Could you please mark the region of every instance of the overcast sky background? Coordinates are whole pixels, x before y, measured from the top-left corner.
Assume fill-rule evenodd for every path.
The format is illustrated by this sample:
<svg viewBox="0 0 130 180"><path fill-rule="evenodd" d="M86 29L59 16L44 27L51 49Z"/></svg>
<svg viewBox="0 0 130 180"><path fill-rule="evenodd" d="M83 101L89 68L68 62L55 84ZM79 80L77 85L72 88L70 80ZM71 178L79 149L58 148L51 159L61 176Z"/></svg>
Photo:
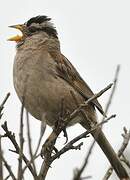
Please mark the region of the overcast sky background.
<svg viewBox="0 0 130 180"><path fill-rule="evenodd" d="M2 122L7 119L8 125L12 131L16 133L18 138L19 122L20 104L13 87L12 75L13 61L15 54L15 43L6 41L11 36L19 33L18 31L8 28L9 25L13 25L19 23L23 23L33 16L40 15L47 15L52 18L55 25L58 31L62 52L74 65L80 73L81 75L90 86L94 92L97 92L112 82L117 64L121 64L121 69L119 77L118 87L111 106L109 115L113 114L117 114L117 117L104 126L104 130L108 138L115 149L119 149L122 139L121 135L123 126L130 128L130 121L129 117L130 109L130 1L128 0L123 1L119 0L90 0L41 0L37 1L25 0L20 1L16 0L9 1L5 0L1 2L0 11L0 86L1 84L0 93L0 101L1 103L7 92L11 92L11 96L6 105ZM48 173L47 180L54 180L58 179L67 180L72 178L74 168L79 167L82 163L88 148L91 142L92 138L89 138L85 140L81 151L73 151L67 153L53 163L51 168ZM92 175L94 180L101 179L103 176L109 164L107 160L97 145L84 175ZM31 123L32 139L34 147L38 138L40 123L31 118ZM6 157L9 159L10 164L13 164L15 168L17 167L14 159L18 159L16 155L9 152L7 148L14 148L7 142L6 146L4 143ZM74 137L82 132L83 130L80 126L76 125L68 130L69 139L70 138ZM108 92L99 99L104 108L109 96ZM62 134L58 144L59 149L65 141ZM46 134L46 138L52 130L48 127ZM28 173L25 179L29 179L29 175ZM41 161L37 163L40 166Z"/></svg>

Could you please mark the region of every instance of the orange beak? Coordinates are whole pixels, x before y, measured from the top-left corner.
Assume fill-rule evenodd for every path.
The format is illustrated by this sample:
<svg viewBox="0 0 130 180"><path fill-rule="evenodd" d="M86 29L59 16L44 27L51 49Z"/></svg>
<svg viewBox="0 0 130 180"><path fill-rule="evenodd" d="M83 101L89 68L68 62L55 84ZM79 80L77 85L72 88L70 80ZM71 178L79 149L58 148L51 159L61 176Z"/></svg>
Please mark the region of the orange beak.
<svg viewBox="0 0 130 180"><path fill-rule="evenodd" d="M22 40L23 36L24 35L17 35L15 36L14 36L8 39L8 41L13 41L18 42ZM23 31L23 25L20 24L16 25L9 26L10 28L14 28L20 30L22 33Z"/></svg>

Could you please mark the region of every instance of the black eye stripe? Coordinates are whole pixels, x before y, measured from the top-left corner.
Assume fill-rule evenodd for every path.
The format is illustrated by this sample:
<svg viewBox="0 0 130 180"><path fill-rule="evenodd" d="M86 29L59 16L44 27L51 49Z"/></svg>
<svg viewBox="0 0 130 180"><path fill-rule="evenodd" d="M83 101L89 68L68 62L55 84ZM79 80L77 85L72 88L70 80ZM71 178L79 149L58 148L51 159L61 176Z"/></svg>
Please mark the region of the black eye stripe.
<svg viewBox="0 0 130 180"><path fill-rule="evenodd" d="M28 27L29 32L33 33L34 32L41 30L41 29L33 26L29 26L31 27Z"/></svg>
<svg viewBox="0 0 130 180"><path fill-rule="evenodd" d="M55 28L49 27L41 27L41 28L33 26L29 26L31 27L28 27L29 34L31 35L36 32L42 31L46 32L49 36L54 36L52 37L59 38L57 36L57 32Z"/></svg>

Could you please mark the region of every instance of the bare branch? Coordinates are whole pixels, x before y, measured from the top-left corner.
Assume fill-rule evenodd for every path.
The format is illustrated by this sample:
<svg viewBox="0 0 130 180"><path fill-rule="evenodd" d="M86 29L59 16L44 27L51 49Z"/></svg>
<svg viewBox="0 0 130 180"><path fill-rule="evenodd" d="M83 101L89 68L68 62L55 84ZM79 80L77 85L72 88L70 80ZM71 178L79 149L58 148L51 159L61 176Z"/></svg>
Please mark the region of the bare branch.
<svg viewBox="0 0 130 180"><path fill-rule="evenodd" d="M74 118L80 111L83 107L85 107L95 99L99 97L104 93L111 88L113 84L112 83L110 84L99 92L100 93L95 94L90 98L86 101L85 102L85 103L79 105L79 107L73 111L70 115L68 119L70 120ZM64 121L68 121L66 118Z"/></svg>
<svg viewBox="0 0 130 180"><path fill-rule="evenodd" d="M4 108L4 106L10 95L10 93L7 93L7 94L0 106L0 110Z"/></svg>
<svg viewBox="0 0 130 180"><path fill-rule="evenodd" d="M18 165L18 180L22 180L23 176L22 169L22 162L23 156L22 158L23 152L23 146L24 142L23 133L23 120L24 106L24 99L23 97L23 101L21 109L20 120L20 132L19 130L20 134L19 132L20 144L20 149L18 161L19 162Z"/></svg>
<svg viewBox="0 0 130 180"><path fill-rule="evenodd" d="M87 131L76 137L68 143L59 151L54 155L52 157L51 155L48 157L45 156L44 158L44 162L43 163L39 174L39 178L40 180L44 180L48 171L50 166L54 160L58 158L63 154L68 151L72 149L76 149L76 150L81 148L82 144L82 142L76 146L74 146L72 145L81 139L84 138L86 138L89 133L91 133L101 126L103 124L107 122L111 119L115 117L115 115L113 115L111 116L102 122L98 124L90 130ZM51 136L53 136L52 133Z"/></svg>
<svg viewBox="0 0 130 180"><path fill-rule="evenodd" d="M53 155L51 160L53 161L57 158L58 158L63 154L69 150L72 149L73 144L80 140L81 139L88 137L87 135L91 133L101 126L102 126L102 124L106 123L113 118L115 118L115 115L112 115L100 123L98 124L90 130L86 131L78 136L76 137L68 143L59 151L54 155Z"/></svg>
<svg viewBox="0 0 130 180"><path fill-rule="evenodd" d="M10 95L10 93L7 93L7 94L0 106L0 120L2 116L2 113L1 113L4 107L4 106Z"/></svg>
<svg viewBox="0 0 130 180"><path fill-rule="evenodd" d="M27 125L27 134L28 140L29 152L31 160L33 167L33 168L35 172L36 175L37 173L36 168L34 160L35 158L33 154L32 148L31 137L30 129L29 116L27 111L26 109L26 113Z"/></svg>
<svg viewBox="0 0 130 180"><path fill-rule="evenodd" d="M19 154L20 152L20 148L15 138L15 135L10 132L12 131L9 131L7 126L7 122L6 122L1 126L5 132L5 135L4 136L9 138L13 145L15 149L15 153ZM29 165L29 160L27 158L23 153L22 155L23 159L26 164L28 164L28 168L33 176L34 178L34 180L37 176L34 171L32 166L31 165L30 163Z"/></svg>
<svg viewBox="0 0 130 180"><path fill-rule="evenodd" d="M113 96L114 98L115 91L117 87L118 78L120 70L120 65L117 65L117 66L114 78L113 83L113 87L110 94L108 101L105 108L105 114L107 114L110 106L112 102ZM103 118L104 118L104 117L103 116Z"/></svg>
<svg viewBox="0 0 130 180"><path fill-rule="evenodd" d="M75 172L73 180L78 180L82 179L81 176L85 168L88 163L89 158L92 152L93 146L95 145L92 145L96 142L94 141L93 140L92 144L91 144L86 157L83 164L80 169L77 169L76 167L76 174Z"/></svg>
<svg viewBox="0 0 130 180"><path fill-rule="evenodd" d="M11 176L9 174L4 180L9 180L7 179Z"/></svg>
<svg viewBox="0 0 130 180"><path fill-rule="evenodd" d="M2 154L1 158L2 156L2 161L3 161L5 166L13 180L17 180L16 179L12 171L10 166L7 162L3 156Z"/></svg>
<svg viewBox="0 0 130 180"><path fill-rule="evenodd" d="M33 163L31 162L38 158L41 154L39 154L35 156L34 155L33 159L30 160L23 169L22 171L24 175L24 171L28 168L28 166Z"/></svg>
<svg viewBox="0 0 130 180"><path fill-rule="evenodd" d="M38 142L34 155L34 157L36 157L39 149L40 147L41 141L45 132L46 127L46 123L45 122L41 122L41 130L40 135L38 141Z"/></svg>
<svg viewBox="0 0 130 180"><path fill-rule="evenodd" d="M2 137L0 134L0 176L1 180L3 180L3 161L2 163L3 159L2 161L3 157L2 159L3 154L2 149L1 145L2 147L1 142L1 137ZM6 102L10 95L10 93L7 93L7 94L0 106L0 120L3 114L2 113L2 111Z"/></svg>
<svg viewBox="0 0 130 180"><path fill-rule="evenodd" d="M125 159L127 158L123 155L125 154L122 154L121 162L122 160L129 168L130 170L130 163L128 159Z"/></svg>
<svg viewBox="0 0 130 180"><path fill-rule="evenodd" d="M95 99L99 97L112 87L113 83L110 83L109 85L96 94L95 94L90 98L86 101L86 103L82 105L81 103L82 108L83 107L87 105L87 104L91 102Z"/></svg>
<svg viewBox="0 0 130 180"><path fill-rule="evenodd" d="M0 176L1 180L3 180L3 167L2 156L3 154L1 142L1 134L0 137Z"/></svg>
<svg viewBox="0 0 130 180"><path fill-rule="evenodd" d="M122 134L123 138L123 142L119 150L118 151L117 155L119 156L117 157L121 157L127 146L130 140L130 130L129 133L125 127L124 129L124 134ZM108 180L111 175L113 171L113 168L111 167L110 166L106 173L104 177L103 176L103 180Z"/></svg>

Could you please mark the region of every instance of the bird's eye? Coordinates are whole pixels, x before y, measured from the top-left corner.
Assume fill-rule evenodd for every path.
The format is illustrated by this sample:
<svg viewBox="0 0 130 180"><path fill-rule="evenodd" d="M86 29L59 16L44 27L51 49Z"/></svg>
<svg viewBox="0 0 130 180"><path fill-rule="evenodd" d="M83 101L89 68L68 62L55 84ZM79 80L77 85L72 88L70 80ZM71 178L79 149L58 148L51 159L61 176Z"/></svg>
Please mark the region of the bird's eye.
<svg viewBox="0 0 130 180"><path fill-rule="evenodd" d="M28 28L29 32L33 33L37 31L37 28L33 26L31 26Z"/></svg>

